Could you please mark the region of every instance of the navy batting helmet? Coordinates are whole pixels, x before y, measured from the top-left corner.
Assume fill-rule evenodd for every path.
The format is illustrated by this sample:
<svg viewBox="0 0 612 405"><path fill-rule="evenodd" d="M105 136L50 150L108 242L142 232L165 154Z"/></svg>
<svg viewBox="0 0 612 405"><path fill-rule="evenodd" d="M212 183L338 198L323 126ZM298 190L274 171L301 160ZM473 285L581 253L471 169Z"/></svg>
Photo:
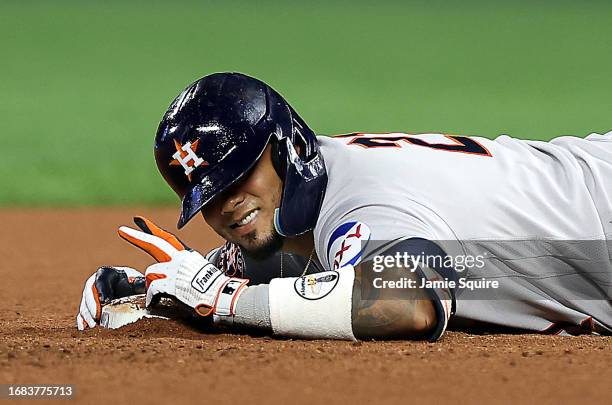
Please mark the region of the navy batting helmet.
<svg viewBox="0 0 612 405"><path fill-rule="evenodd" d="M178 227L182 227L213 198L233 184L253 167L268 144L272 143L272 162L279 176L283 181L283 192L280 206L275 213L275 227L282 236L294 236L302 234L314 228L324 195L327 182L327 174L316 136L282 96L266 84L254 78L238 73L216 73L199 79L184 90L172 103L160 123L155 139L155 156L158 168L165 179L182 200L182 207Z"/></svg>

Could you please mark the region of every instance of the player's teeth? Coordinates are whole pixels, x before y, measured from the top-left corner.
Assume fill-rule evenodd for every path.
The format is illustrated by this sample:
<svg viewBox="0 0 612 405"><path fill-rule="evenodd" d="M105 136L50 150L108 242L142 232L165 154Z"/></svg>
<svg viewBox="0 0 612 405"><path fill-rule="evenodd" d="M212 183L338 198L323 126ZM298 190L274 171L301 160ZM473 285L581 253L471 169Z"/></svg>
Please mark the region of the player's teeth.
<svg viewBox="0 0 612 405"><path fill-rule="evenodd" d="M238 225L242 226L250 222L256 216L257 210L255 210L245 217L245 218L238 222Z"/></svg>

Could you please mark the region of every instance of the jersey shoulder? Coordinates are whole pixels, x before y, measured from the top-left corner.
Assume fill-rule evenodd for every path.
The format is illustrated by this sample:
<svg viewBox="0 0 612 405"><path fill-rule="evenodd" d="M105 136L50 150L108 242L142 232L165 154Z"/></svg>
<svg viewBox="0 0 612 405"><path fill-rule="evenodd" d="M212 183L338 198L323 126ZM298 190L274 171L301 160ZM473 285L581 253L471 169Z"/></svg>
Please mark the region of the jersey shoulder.
<svg viewBox="0 0 612 405"><path fill-rule="evenodd" d="M356 207L346 212L330 215L320 220L314 230L315 246L319 258L325 269L334 270L350 264L355 266L372 252L378 250L379 247L400 239L409 238L435 239L435 233L428 218L424 218L410 211L408 203L403 207L403 211L391 206L368 204L361 204L356 202Z"/></svg>

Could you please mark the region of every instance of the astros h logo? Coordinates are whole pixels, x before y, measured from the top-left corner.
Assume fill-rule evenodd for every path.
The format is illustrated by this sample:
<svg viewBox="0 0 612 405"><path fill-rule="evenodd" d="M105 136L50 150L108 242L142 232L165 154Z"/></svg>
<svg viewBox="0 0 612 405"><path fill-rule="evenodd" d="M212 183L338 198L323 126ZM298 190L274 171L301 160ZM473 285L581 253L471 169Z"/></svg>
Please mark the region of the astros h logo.
<svg viewBox="0 0 612 405"><path fill-rule="evenodd" d="M190 142L181 145L178 141L174 140L175 147L177 151L171 156L175 159L170 162L170 165L181 165L184 169L189 181L191 181L191 172L201 165L207 165L209 164L196 154L199 141L199 139L192 143Z"/></svg>

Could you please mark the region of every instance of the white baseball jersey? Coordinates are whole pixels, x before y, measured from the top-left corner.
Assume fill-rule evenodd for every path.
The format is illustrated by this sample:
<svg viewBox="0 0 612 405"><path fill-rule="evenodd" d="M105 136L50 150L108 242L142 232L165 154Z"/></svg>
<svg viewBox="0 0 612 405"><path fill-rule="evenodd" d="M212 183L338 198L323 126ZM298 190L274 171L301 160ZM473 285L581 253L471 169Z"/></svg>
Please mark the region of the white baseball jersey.
<svg viewBox="0 0 612 405"><path fill-rule="evenodd" d="M437 134L359 134L319 138L329 178L327 189L314 233L317 256L326 268L333 269L358 262L363 254L359 242L421 238L439 242L448 254L484 254L486 265L481 268L469 268L461 277L471 280L499 280L499 288L486 290L458 288L456 314L449 322L459 325L470 323L545 332L608 333L612 330L610 240L612 235L612 132L605 135L593 134L584 139L570 136L557 138L549 142L521 140L505 136L492 140L484 138Z"/></svg>

